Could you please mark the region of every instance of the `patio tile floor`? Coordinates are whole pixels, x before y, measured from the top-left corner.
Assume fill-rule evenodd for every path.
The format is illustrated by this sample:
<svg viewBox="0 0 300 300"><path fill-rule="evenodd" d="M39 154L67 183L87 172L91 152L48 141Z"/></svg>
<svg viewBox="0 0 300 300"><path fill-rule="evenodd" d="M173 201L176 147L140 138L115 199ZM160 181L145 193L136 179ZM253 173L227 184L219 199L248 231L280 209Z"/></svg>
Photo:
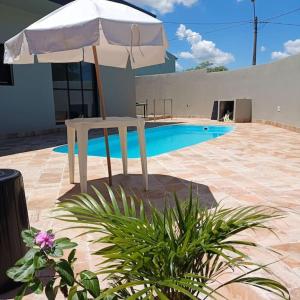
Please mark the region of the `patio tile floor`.
<svg viewBox="0 0 300 300"><path fill-rule="evenodd" d="M182 196L186 196L192 182L194 192L199 194L201 201L208 207L220 202L227 206L252 205L268 205L286 210L286 218L271 223L279 237L264 231L250 232L245 233L248 239L252 239L283 254L282 260L270 267L271 273L288 286L294 300L300 299L300 137L299 133L267 125L253 123L251 124L234 124L235 130L231 133L216 139L203 143L148 159L148 164L150 189L147 193L142 191L141 169L139 160L129 159L129 176L123 177L121 159L111 159L115 185L121 184L127 191L135 193L159 207L163 206L163 198L167 192L175 191ZM49 135L0 141L0 168L14 168L20 170L23 175L31 225L41 229L47 229L51 227L56 231L62 228L66 225L49 217L56 202L79 192L79 186L68 183L67 155L53 152L53 146L65 143L66 139L64 132ZM88 173L89 185L93 184L102 190L106 175L106 158L88 157ZM88 244L88 237L81 237L79 251L80 263L77 268L94 268L95 260L89 254L92 246ZM273 299L269 295L236 286L227 291L231 294L230 299ZM172 122L184 122L198 124L212 124L210 120L196 119L173 119ZM254 253L258 260L271 261L279 258L261 251ZM78 232L69 231L58 235L76 236ZM36 297L29 295L26 299L44 299L43 296ZM76 168L75 177L78 183L79 176Z"/></svg>

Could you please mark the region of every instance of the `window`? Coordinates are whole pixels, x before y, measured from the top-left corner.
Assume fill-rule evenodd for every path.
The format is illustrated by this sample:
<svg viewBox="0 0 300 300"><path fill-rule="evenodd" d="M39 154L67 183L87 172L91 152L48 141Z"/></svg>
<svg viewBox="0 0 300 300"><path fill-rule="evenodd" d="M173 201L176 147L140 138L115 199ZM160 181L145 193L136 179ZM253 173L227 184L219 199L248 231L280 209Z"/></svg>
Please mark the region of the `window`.
<svg viewBox="0 0 300 300"><path fill-rule="evenodd" d="M95 79L94 68L92 64L82 62L80 63L56 64L52 64L52 74L54 94L56 124L63 124L66 119L81 117L93 117L98 116L98 109L97 92L95 89Z"/></svg>
<svg viewBox="0 0 300 300"><path fill-rule="evenodd" d="M4 44L0 44L0 85L13 85L13 77L12 66L7 64L5 64L3 63L4 49Z"/></svg>

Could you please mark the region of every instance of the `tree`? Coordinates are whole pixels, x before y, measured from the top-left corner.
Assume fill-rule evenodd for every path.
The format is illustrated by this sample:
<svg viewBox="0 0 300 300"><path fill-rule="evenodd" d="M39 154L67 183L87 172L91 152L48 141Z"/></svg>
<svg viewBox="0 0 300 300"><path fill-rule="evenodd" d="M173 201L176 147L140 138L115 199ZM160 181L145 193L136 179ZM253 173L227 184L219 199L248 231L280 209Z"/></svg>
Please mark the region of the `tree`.
<svg viewBox="0 0 300 300"><path fill-rule="evenodd" d="M197 70L206 69L206 71L210 73L211 72L216 72L227 71L228 69L228 68L222 65L220 66L214 66L214 64L208 61L205 61L192 68L187 69L187 71Z"/></svg>
<svg viewBox="0 0 300 300"><path fill-rule="evenodd" d="M223 66L216 66L211 68L207 68L207 72L217 72L228 71L228 68L222 65Z"/></svg>

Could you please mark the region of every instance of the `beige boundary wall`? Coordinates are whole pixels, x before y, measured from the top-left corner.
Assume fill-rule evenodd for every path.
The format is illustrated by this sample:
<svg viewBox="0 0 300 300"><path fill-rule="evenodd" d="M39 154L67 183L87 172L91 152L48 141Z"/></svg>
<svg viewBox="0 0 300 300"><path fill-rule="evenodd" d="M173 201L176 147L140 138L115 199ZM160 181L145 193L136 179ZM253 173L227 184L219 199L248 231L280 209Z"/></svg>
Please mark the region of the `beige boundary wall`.
<svg viewBox="0 0 300 300"><path fill-rule="evenodd" d="M253 99L253 120L268 123L274 125L281 125L296 130L300 127L300 56L298 55L268 64L238 70L216 73L206 73L206 71L194 71L157 75L136 77L136 92L137 102L141 102L153 99L173 98L173 115L177 116L210 118L212 112L214 100L245 98Z"/></svg>

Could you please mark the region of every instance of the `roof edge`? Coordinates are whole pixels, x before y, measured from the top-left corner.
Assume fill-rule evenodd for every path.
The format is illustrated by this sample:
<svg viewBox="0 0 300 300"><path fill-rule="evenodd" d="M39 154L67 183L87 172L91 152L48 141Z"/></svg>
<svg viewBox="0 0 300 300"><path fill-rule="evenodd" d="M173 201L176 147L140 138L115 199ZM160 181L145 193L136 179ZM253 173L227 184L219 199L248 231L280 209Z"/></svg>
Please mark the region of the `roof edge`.
<svg viewBox="0 0 300 300"><path fill-rule="evenodd" d="M109 1L114 2L126 5L133 8L138 10L151 16L155 18L157 17L156 15L150 12L135 5L126 1L122 0L106 0ZM48 1L54 2L61 5L65 5L75 0L50 0Z"/></svg>

